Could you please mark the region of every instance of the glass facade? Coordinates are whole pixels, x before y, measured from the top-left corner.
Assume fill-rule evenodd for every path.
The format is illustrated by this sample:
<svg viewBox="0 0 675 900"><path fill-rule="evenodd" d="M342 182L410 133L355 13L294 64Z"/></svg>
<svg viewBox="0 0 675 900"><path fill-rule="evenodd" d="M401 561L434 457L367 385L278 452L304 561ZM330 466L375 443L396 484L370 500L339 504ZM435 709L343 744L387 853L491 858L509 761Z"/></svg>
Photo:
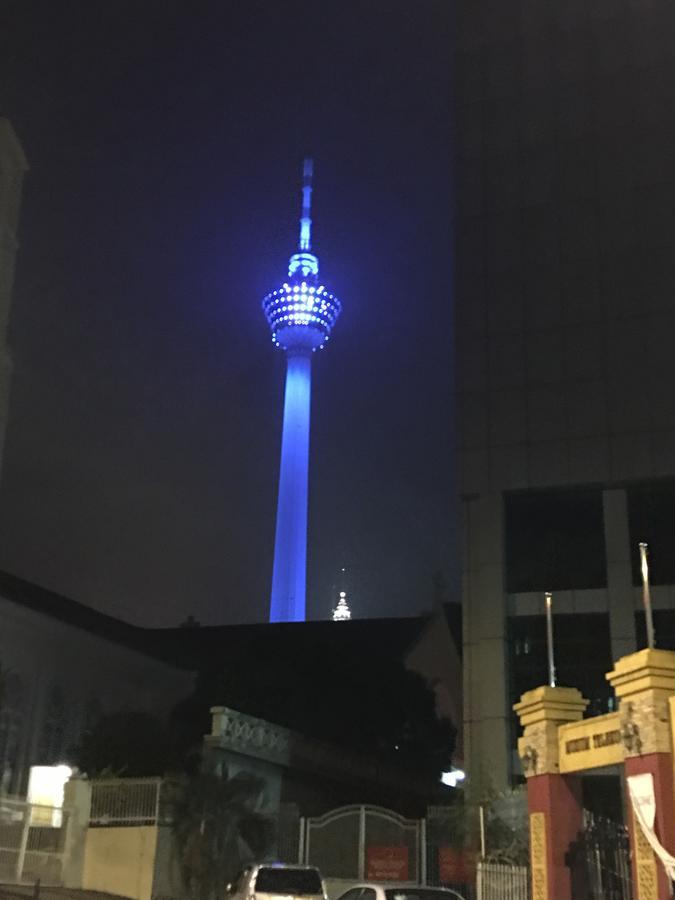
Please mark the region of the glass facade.
<svg viewBox="0 0 675 900"><path fill-rule="evenodd" d="M675 609L653 610L653 618L656 648L675 651ZM638 611L635 616L636 635L638 648L644 648L647 644L645 617L644 612Z"/></svg>
<svg viewBox="0 0 675 900"><path fill-rule="evenodd" d="M675 481L665 480L630 486L627 489L627 495L631 548L633 584L638 585L642 584L638 544L645 541L649 546L649 567L650 583L655 585L675 584L675 554L671 551L675 543Z"/></svg>
<svg viewBox="0 0 675 900"><path fill-rule="evenodd" d="M505 498L506 577L508 592L549 591L605 587L606 579L602 495L600 489L538 491L509 494Z"/></svg>
<svg viewBox="0 0 675 900"><path fill-rule="evenodd" d="M555 663L558 685L576 687L589 702L585 715L594 716L613 710L613 694L604 674L613 668L608 613L577 614L553 615ZM508 623L509 707L517 702L523 693L548 683L548 675L545 615L533 616L510 616ZM515 748L519 728L517 718L512 712L512 744Z"/></svg>

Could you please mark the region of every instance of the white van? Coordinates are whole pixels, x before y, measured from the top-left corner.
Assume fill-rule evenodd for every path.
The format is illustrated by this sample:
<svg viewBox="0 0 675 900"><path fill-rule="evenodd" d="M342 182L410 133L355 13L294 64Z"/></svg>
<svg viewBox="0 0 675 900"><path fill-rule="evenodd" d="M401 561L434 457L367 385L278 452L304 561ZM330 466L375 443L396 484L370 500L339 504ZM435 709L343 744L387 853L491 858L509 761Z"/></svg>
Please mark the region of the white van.
<svg viewBox="0 0 675 900"><path fill-rule="evenodd" d="M295 897L299 900L328 900L320 873L315 867L274 863L261 863L246 867L228 888L228 900L290 900Z"/></svg>

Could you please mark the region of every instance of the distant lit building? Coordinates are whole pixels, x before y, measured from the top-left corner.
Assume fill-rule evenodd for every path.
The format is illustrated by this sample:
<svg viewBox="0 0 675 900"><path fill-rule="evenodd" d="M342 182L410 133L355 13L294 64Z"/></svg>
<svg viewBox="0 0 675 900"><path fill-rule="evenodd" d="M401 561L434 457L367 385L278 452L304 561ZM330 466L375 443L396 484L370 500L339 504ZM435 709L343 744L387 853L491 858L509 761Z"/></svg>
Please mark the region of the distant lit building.
<svg viewBox="0 0 675 900"><path fill-rule="evenodd" d="M313 165L311 160L305 160L303 172L303 199L298 251L290 257L287 280L263 299L263 309L271 329L273 342L287 353L287 365L274 560L269 618L271 622L305 621L306 612L307 528L311 379L311 357L316 350L323 348L341 311L340 302L319 277L319 259L311 250L311 202Z"/></svg>
<svg viewBox="0 0 675 900"><path fill-rule="evenodd" d="M489 3L485 0L459 0L454 35L456 217L455 280L458 431L463 533L465 751L470 778L499 788L520 775L511 705L520 693L546 681L543 591L553 591L558 682L580 688L597 714L612 701L604 675L614 660L644 643L637 543L649 542L658 647L672 647L675 636L675 392L675 169L673 165L675 57L672 52L675 6L668 0L640 3Z"/></svg>
<svg viewBox="0 0 675 900"><path fill-rule="evenodd" d="M333 621L345 621L351 619L351 611L346 598L346 591L340 591L338 603L334 609L332 615Z"/></svg>

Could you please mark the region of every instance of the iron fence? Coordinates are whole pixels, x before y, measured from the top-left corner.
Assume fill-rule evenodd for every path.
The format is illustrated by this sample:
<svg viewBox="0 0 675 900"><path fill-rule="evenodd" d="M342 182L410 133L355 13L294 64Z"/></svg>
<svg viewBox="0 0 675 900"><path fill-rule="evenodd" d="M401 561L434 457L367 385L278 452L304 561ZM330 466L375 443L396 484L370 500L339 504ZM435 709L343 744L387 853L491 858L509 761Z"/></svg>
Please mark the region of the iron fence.
<svg viewBox="0 0 675 900"><path fill-rule="evenodd" d="M164 815L162 800L162 780L158 778L140 778L136 779L109 779L92 781L90 822L90 826L131 826L159 824L163 821Z"/></svg>
<svg viewBox="0 0 675 900"><path fill-rule="evenodd" d="M583 830L576 841L571 845L565 861L570 869L572 893L576 900L633 900L630 858L630 848L628 830L625 825L588 812L584 810L583 821Z"/></svg>
<svg viewBox="0 0 675 900"><path fill-rule="evenodd" d="M40 882L46 885L59 885L62 880L65 846L70 817L69 811L55 808L35 805L18 798L0 797L0 882L16 884Z"/></svg>

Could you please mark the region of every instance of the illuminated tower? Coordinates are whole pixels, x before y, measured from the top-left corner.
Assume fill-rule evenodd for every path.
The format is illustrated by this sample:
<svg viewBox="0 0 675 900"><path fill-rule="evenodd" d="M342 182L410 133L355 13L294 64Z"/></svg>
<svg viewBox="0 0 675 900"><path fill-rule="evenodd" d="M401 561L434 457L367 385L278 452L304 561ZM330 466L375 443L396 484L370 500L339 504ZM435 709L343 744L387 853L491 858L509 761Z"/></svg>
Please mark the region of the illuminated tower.
<svg viewBox="0 0 675 900"><path fill-rule="evenodd" d="M339 591L339 598L337 606L333 610L332 617L334 621L346 621L351 619L351 611L348 604L345 591Z"/></svg>
<svg viewBox="0 0 675 900"><path fill-rule="evenodd" d="M302 211L298 252L290 257L287 280L263 299L263 310L270 326L274 343L286 352L287 364L275 545L270 610L270 622L304 621L306 613L306 570L310 409L311 389L311 355L318 349L323 348L340 313L340 302L319 279L318 257L311 252L311 203L313 164L306 158L303 168Z"/></svg>

